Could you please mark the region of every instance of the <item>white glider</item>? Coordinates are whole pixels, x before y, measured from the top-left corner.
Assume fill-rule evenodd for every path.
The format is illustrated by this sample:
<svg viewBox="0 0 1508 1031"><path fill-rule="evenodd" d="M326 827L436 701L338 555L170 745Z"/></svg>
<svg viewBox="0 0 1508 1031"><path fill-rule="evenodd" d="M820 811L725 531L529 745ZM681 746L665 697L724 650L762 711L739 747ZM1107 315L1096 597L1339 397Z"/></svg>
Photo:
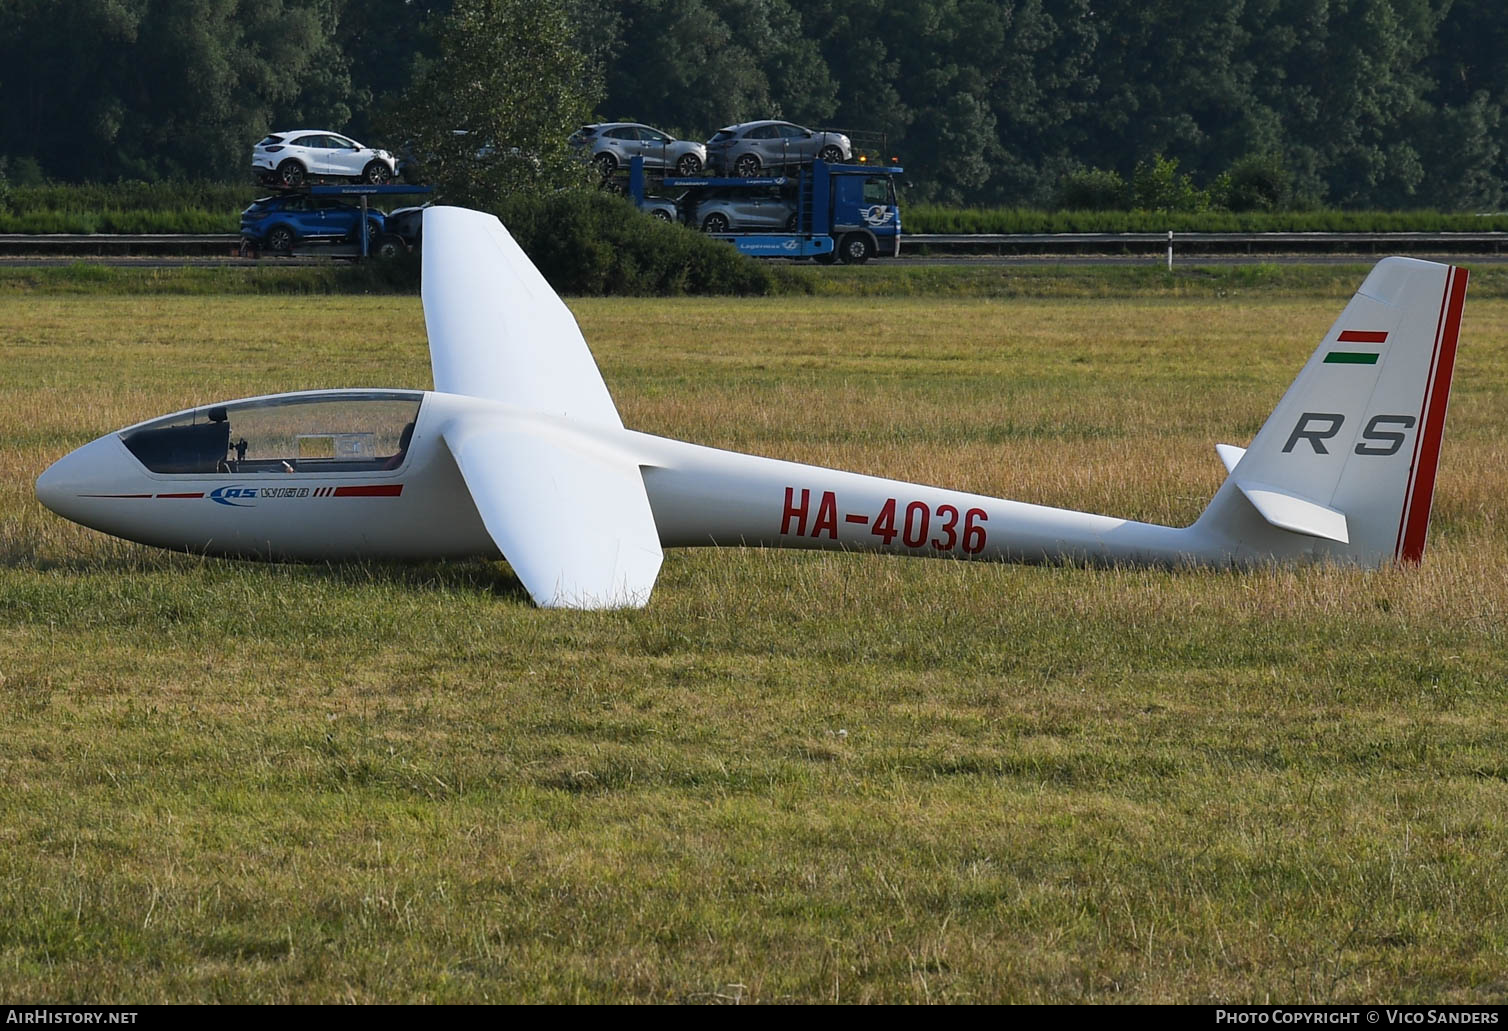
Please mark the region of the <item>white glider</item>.
<svg viewBox="0 0 1508 1031"><path fill-rule="evenodd" d="M1010 561L1235 565L1324 560L1371 566L1422 559L1468 275L1464 269L1396 256L1379 261L1247 449L1218 445L1228 476L1203 514L1188 528L1163 527L719 450L626 430L573 316L495 217L461 208L435 207L425 213L424 299L435 391L357 389L271 395L209 405L137 424L99 438L57 461L37 480L36 495L48 508L74 521L130 540L197 553L279 559L505 557L538 605L584 608L644 606L668 547L739 544Z"/></svg>

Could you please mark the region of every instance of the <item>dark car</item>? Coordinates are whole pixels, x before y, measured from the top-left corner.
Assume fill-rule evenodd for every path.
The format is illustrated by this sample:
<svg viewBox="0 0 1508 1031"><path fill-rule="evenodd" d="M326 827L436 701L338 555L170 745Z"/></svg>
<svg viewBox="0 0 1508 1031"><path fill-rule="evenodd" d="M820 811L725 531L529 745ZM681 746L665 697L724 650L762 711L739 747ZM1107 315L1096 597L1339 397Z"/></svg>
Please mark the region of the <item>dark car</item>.
<svg viewBox="0 0 1508 1031"><path fill-rule="evenodd" d="M385 229L387 234L399 237L409 249L417 249L421 246L424 211L431 205L423 205L396 209L386 216Z"/></svg>
<svg viewBox="0 0 1508 1031"><path fill-rule="evenodd" d="M289 195L259 199L242 212L240 233L244 239L273 253L290 253L296 245L356 242L360 240L361 208L337 199L304 195ZM369 244L375 253L385 232L385 217L382 212L368 208Z"/></svg>

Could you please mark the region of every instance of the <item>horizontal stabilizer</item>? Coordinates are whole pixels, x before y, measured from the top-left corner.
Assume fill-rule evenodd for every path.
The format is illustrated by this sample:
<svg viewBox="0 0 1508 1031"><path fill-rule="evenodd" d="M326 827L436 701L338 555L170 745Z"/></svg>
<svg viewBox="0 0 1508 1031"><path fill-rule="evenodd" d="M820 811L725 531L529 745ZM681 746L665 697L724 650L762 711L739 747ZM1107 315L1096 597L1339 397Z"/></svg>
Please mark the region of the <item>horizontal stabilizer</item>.
<svg viewBox="0 0 1508 1031"><path fill-rule="evenodd" d="M453 423L441 431L488 532L534 600L539 606L589 609L642 607L647 603L663 559L658 532L647 497L639 464L631 457L565 430L546 434L537 427L507 419L473 417Z"/></svg>
<svg viewBox="0 0 1508 1031"><path fill-rule="evenodd" d="M1278 528L1305 535L1349 544L1349 536L1346 517L1344 513L1290 493L1268 486L1237 481L1238 488L1268 523Z"/></svg>
<svg viewBox="0 0 1508 1031"><path fill-rule="evenodd" d="M1218 455L1226 469L1227 473L1232 473L1246 452L1245 449L1230 444L1217 444L1215 447Z"/></svg>

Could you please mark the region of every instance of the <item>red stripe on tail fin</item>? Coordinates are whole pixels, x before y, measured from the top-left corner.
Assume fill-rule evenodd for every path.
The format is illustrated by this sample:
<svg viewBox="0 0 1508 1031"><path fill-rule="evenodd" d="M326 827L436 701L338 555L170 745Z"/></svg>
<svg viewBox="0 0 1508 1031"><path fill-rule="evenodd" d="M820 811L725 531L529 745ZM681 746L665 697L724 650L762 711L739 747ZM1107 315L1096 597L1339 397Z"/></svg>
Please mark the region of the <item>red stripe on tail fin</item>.
<svg viewBox="0 0 1508 1031"><path fill-rule="evenodd" d="M1452 268L1448 277L1435 350L1420 417L1415 456L1401 522L1396 555L1400 561L1409 564L1419 564L1424 552L1463 308L1469 274L1466 269Z"/></svg>

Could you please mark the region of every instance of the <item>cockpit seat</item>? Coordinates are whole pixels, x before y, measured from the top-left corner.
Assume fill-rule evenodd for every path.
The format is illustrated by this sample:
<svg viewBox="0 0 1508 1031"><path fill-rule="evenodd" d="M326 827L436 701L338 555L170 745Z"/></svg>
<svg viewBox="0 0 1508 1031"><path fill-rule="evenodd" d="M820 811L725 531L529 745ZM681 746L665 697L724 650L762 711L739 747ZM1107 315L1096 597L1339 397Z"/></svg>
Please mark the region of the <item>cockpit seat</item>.
<svg viewBox="0 0 1508 1031"><path fill-rule="evenodd" d="M213 473L226 457L229 443L230 428L227 420L189 425L139 429L125 437L125 444L146 468L159 473Z"/></svg>

